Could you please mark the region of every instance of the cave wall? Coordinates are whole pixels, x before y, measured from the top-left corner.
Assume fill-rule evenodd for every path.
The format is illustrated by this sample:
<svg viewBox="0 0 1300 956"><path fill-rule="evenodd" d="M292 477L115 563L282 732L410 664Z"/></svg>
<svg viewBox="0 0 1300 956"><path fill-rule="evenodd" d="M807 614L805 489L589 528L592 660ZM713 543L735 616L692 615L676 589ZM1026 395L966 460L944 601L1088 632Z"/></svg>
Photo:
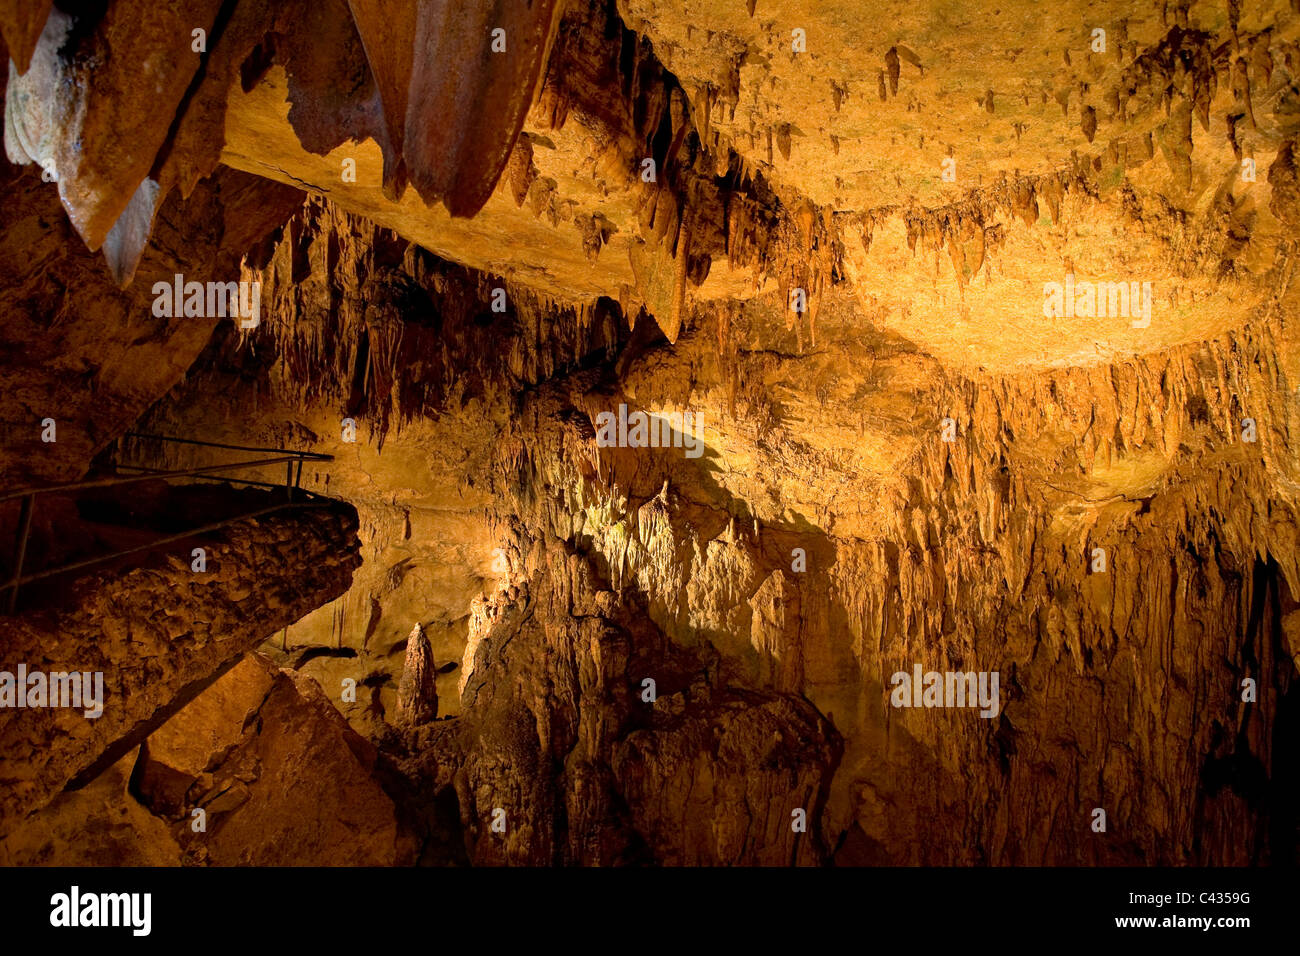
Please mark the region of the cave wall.
<svg viewBox="0 0 1300 956"><path fill-rule="evenodd" d="M444 346L491 332L493 345L468 348L476 362L442 364L439 375L372 372L368 394L357 398L351 284L392 240L314 202L299 215L318 224L296 248L310 275L267 277L274 307L260 336L225 342L225 365L196 375L148 416L152 428L225 428L227 437L315 436L313 447L365 463L328 477L333 492L373 507L370 482L406 489L403 503L370 526L369 597L293 628L293 642L357 650L316 670L329 694L349 672L384 681L380 707L340 705L362 731L390 742L402 640L427 593L457 630L437 660L463 652L459 669L439 677L438 695L457 729L433 730L420 787L456 793L470 859L486 862L720 862L829 861L933 863L1248 863L1288 857L1294 798L1283 769L1295 745L1284 718L1295 658L1293 463L1289 455L1293 293L1218 338L1104 366L976 375L949 368L885 332L869 340L871 366L844 363L863 344L851 298L828 299L818 352L799 354L778 309L765 305L700 314L672 350L596 336L551 365L528 355L598 330L580 311L554 313L545 339L520 317L490 312L493 281L404 252L388 283L423 289L419 313L439 316ZM690 729L654 732L633 720L644 676L675 684L679 655L702 655L708 690L738 714L739 755L774 727L790 793L760 787L763 814L729 837L727 788L742 764L690 756L713 716L686 716ZM688 405L703 412L708 453L694 461L676 449L596 448L594 415L623 401L657 410ZM969 712L889 707L890 675L919 663L927 670L998 670L1001 707L992 721ZM581 664L628 622L601 607L597 634L580 640L552 605L577 584L549 549L581 556L590 587L641 605L652 624ZM793 850L768 815L813 805L813 836ZM430 583L468 527L479 537L456 555L479 569L452 586ZM458 755L460 734L478 742L505 734L517 749L495 761ZM232 390L232 367L250 348L273 366L261 383ZM576 788L625 808L616 826L574 802ZM349 409L378 427L349 446L336 429ZM496 842L486 822L498 806L529 825ZM819 404L798 395L799 382L839 374ZM586 702L608 718L608 730L572 729ZM444 397L403 418L405 388ZM506 770L527 753L533 786L522 788ZM1263 707L1241 703L1242 678L1257 680ZM378 627L390 631L385 661L366 646ZM1109 814L1105 840L1088 827L1095 807ZM694 785L717 779L717 800L700 803ZM395 541L407 590L392 588ZM441 509L420 516L422 495L440 495ZM893 397L903 388L918 413L900 413ZM1256 441L1243 441L1241 418L1256 420ZM1106 571L1092 572L1095 547L1106 549ZM955 442L942 441L943 417L955 421ZM226 394L199 408L192 395Z"/></svg>
<svg viewBox="0 0 1300 956"><path fill-rule="evenodd" d="M1028 1L1004 4L1015 42L990 41L973 63L965 24L898 2L866 23L851 3L618 1L469 6L462 21L356 1L272 5L247 1L197 10L116 2L98 13L29 5L0 19L15 58L6 95L6 149L6 168L5 365L6 477L19 484L70 478L118 459L174 468L178 450L115 440L128 428L332 454L304 486L356 509L360 546L315 544L321 585L280 612L219 609L257 620L234 644L214 638L178 669L206 681L255 645L281 670L245 658L246 681L272 695L252 704L227 685L169 732L223 708L280 722L229 736L230 760L168 752L165 693L133 693L130 726L64 749L13 789L13 814L60 802L19 858L53 860L75 801L57 789L92 766L106 794L168 828L155 858L219 863L288 861L246 849L268 829L301 836L281 779L246 773L241 762L340 763L354 786L338 805L375 799L365 861L497 864L1254 864L1294 862L1296 847L1297 476L1291 441L1299 361L1293 281L1300 24L1291 3L1176 3L1141 12L1118 0L1052 16ZM174 272L262 283L262 325L153 318L144 289ZM912 669L998 671L998 713L891 706L891 676ZM1152 282L1152 320L1046 313L1039 289L1073 274ZM705 453L601 446L597 417L619 406L696 413ZM414 667L434 667L439 719L411 723L397 702ZM6 622L14 649L45 655L59 627L86 637L84 620ZM95 72L102 50L165 47L152 94L132 84L127 56ZM222 818L221 837L197 844L177 821L200 805ZM492 61L478 35L500 19L520 42L517 56ZM412 49L471 50L460 70L427 71ZM70 424L53 448L34 439L48 405ZM330 746L304 754L281 731L319 726ZM211 30L212 53L175 49L193 20ZM177 652L159 637L145 657L167 673ZM1111 31L1105 57L1083 42L1095 20ZM41 745L51 728L26 723L21 747ZM417 107L446 105L442 128Z"/></svg>

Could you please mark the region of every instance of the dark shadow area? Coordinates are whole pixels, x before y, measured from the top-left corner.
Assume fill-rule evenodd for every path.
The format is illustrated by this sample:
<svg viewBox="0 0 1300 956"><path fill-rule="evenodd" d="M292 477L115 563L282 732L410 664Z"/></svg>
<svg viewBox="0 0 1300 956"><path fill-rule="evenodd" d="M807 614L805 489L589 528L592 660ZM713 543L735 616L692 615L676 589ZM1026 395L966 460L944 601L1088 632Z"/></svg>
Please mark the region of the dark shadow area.
<svg viewBox="0 0 1300 956"><path fill-rule="evenodd" d="M328 500L297 491L291 501L287 489L241 488L230 484L199 482L178 483L152 478L128 484L35 496L22 559L22 578L14 613L62 606L69 586L80 577L145 565L161 555L174 555L193 570L216 570L219 558L211 546L220 527L249 516L329 504ZM22 515L21 499L0 501L0 580L11 581L16 566ZM9 591L0 594L0 614L9 609Z"/></svg>

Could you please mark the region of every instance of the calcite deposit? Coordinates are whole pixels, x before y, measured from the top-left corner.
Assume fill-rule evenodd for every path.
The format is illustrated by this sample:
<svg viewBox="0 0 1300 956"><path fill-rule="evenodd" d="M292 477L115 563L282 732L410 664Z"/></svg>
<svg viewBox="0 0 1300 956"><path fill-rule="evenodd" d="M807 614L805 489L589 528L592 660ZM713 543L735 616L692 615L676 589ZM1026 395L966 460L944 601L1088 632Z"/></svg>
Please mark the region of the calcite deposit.
<svg viewBox="0 0 1300 956"><path fill-rule="evenodd" d="M0 668L0 863L200 865L1291 865L1300 849L1300 456L1300 284L1294 281L1300 220L1300 13L1290 0L1062 3L817 0L260 0L75 3L0 2L7 70L0 224L0 536L1 585ZM3 679L29 671L102 673L104 714L12 701ZM258 291L256 315L171 302L177 282Z"/></svg>

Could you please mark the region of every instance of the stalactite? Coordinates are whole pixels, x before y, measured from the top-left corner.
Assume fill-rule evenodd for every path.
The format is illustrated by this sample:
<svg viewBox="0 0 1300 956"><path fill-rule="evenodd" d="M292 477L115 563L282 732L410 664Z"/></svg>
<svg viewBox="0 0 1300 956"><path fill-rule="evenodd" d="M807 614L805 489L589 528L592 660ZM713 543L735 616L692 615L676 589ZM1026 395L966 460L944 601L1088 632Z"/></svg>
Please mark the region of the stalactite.
<svg viewBox="0 0 1300 956"><path fill-rule="evenodd" d="M612 348L625 333L612 301L566 303L506 280L428 259L412 247L405 250L406 264L421 280L385 264L382 250L399 240L383 229L374 244L366 239L360 221L322 199L311 199L289 225L264 270L247 270L248 279L262 282L263 319L257 329L243 333L246 349L272 349L277 357L271 383L278 394L307 408L322 402L336 405L344 416L367 422L380 449L389 431L438 412L451 400L460 401L489 389L506 389L505 373L534 384L581 362L594 351ZM511 357L505 368L493 358L500 350ZM526 334L520 337L507 326L512 317ZM454 356L475 356L468 365Z"/></svg>

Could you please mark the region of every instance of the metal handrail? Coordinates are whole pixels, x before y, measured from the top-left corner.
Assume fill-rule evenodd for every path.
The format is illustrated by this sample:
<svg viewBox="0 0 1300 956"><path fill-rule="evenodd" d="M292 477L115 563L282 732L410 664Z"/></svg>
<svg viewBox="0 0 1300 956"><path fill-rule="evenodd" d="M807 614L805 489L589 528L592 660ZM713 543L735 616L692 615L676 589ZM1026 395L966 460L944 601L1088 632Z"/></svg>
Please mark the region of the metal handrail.
<svg viewBox="0 0 1300 956"><path fill-rule="evenodd" d="M285 487L284 483L269 482L252 479L238 478L215 475L199 474L191 477L201 480L220 482L226 482L272 489L281 489ZM115 466L120 470L127 469L133 472L141 472L146 473L148 477L158 477L166 472L161 469L154 469L138 465L124 465L119 463Z"/></svg>
<svg viewBox="0 0 1300 956"><path fill-rule="evenodd" d="M285 509L317 506L320 501L311 500L295 502L285 502L249 513L238 515L218 522L159 538L138 546L113 552L107 555L93 557L59 567L24 576L20 580L0 586L0 589L17 586L50 577L142 551L148 550L157 546L212 532L238 522L254 518Z"/></svg>
<svg viewBox="0 0 1300 956"><path fill-rule="evenodd" d="M142 471L139 475L110 477L27 489L0 495L0 502L21 499L13 572L10 580L0 585L0 593L9 590L8 612L12 614L16 606L19 588L23 584L75 570L218 529L233 523L287 508L313 505L314 501L293 502L294 492L300 488L303 461L331 462L334 456L321 453L232 445L192 439L128 432L124 437L146 439L238 451L273 453L276 457L174 470L157 470L135 465L116 465L116 467ZM147 480L186 477L209 478L215 473L270 465L287 462L285 486L289 501L248 514L235 516L214 524L163 537L142 545L24 576L22 572L36 496L123 485ZM253 480L230 478L233 482L277 488L281 486Z"/></svg>
<svg viewBox="0 0 1300 956"><path fill-rule="evenodd" d="M300 460L297 456L288 455L271 458L169 471L164 471L132 476L116 476L109 478L47 486L41 488L29 489L0 496L0 502L22 497L35 497L39 495L122 485L157 478L185 477L207 473L240 469Z"/></svg>
<svg viewBox="0 0 1300 956"><path fill-rule="evenodd" d="M333 456L329 454L289 450L280 448L269 448L233 445L199 440L156 435L136 432L127 432L122 436L128 438L139 438L233 450L270 453L290 453L307 459L326 461L333 460Z"/></svg>

